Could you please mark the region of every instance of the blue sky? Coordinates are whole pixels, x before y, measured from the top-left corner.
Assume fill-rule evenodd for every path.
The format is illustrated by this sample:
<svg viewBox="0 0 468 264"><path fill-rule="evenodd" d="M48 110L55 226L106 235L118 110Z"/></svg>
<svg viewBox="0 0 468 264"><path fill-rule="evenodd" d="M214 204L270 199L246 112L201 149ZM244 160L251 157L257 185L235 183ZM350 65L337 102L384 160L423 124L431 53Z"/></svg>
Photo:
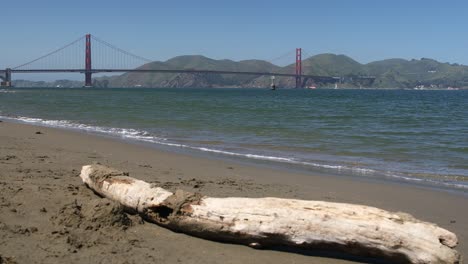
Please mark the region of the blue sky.
<svg viewBox="0 0 468 264"><path fill-rule="evenodd" d="M217 59L273 59L300 46L309 54L330 53L345 54L362 63L389 58L415 58L428 57L444 62L468 64L468 1L394 0L390 1L370 0L246 1L242 0L232 1L163 1L153 0L143 1L133 0L95 1L83 0L77 1L55 0L17 0L5 2L0 6L2 29L0 67L15 66L51 51L85 34L90 33L117 46L142 56L156 60L164 60L178 55L191 54L200 54Z"/></svg>

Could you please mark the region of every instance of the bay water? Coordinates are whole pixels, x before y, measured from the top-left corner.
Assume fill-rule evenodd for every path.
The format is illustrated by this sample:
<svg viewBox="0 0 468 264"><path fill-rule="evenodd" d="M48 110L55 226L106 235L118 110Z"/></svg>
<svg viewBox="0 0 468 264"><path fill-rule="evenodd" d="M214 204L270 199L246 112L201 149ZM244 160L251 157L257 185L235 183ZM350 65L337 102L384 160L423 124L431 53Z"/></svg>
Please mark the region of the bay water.
<svg viewBox="0 0 468 264"><path fill-rule="evenodd" d="M272 91L265 89L159 89L125 88L113 89L14 88L0 90L0 119L83 131L142 142L154 146L220 157L237 159L270 165L303 170L313 173L327 173L379 179L386 179L440 187L468 192L468 91L360 90L311 90L293 89Z"/></svg>

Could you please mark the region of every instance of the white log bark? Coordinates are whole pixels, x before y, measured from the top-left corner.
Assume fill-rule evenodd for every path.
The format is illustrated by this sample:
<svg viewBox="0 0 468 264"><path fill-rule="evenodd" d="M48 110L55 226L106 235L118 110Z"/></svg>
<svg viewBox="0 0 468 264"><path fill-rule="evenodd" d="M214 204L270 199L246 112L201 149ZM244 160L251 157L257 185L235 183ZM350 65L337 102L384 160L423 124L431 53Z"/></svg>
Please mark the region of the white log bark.
<svg viewBox="0 0 468 264"><path fill-rule="evenodd" d="M292 247L308 249L323 249L331 251L344 252L361 256L382 257L394 262L426 264L435 263L461 263L461 257L454 248L458 244L456 235L434 224L420 221L407 214L401 213L394 213L368 206L340 203L272 198L213 198L179 190L174 193L139 180L125 176L124 173L99 165L83 166L80 176L85 184L100 195L119 202L127 208L139 213L149 221L174 230L207 239L244 244L254 247Z"/></svg>

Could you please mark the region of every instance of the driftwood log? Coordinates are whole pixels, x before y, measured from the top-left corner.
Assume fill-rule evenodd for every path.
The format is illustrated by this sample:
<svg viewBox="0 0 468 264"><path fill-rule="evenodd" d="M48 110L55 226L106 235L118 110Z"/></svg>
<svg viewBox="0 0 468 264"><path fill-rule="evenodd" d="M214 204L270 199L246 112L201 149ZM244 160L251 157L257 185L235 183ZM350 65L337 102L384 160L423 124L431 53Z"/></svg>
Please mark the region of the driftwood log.
<svg viewBox="0 0 468 264"><path fill-rule="evenodd" d="M255 248L266 247L292 247L313 250L317 249L347 253L360 256L384 258L395 263L461 263L461 257L454 248L458 245L456 235L431 223L420 221L407 214L390 212L372 207L352 204L272 198L214 198L179 190L174 193L140 180L135 179L122 172L100 165L83 166L80 177L86 185L100 195L121 203L126 209L139 213L147 220L169 229L207 239L248 245Z"/></svg>

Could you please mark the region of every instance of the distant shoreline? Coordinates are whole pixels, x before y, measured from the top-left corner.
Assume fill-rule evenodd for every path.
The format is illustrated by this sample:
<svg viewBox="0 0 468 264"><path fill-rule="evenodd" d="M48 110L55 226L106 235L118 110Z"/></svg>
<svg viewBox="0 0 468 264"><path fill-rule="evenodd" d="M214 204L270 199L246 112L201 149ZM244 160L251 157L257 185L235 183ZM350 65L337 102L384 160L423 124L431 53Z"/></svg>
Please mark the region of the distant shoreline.
<svg viewBox="0 0 468 264"><path fill-rule="evenodd" d="M107 88L99 87L84 87L80 85L68 87L57 87L53 86L22 86L4 87L0 87L0 90L19 89L105 89L158 89L247 89L270 90L270 87L233 87L229 86L223 87L213 87L209 88L193 87L105 87ZM384 87L380 88L372 87L364 87L360 88L356 87L344 87L340 88L328 87L321 87L313 89L305 88L300 88L300 89L313 91L314 90L403 90L426 91L468 91L468 87L464 88L449 88L451 87L443 88L392 88ZM298 88L277 87L276 90L292 90Z"/></svg>
<svg viewBox="0 0 468 264"><path fill-rule="evenodd" d="M338 84L341 87L367 88L372 87L377 88L394 87L402 89L445 89L450 88L468 89L468 82L466 78L468 71L468 66L452 63L445 63L426 58L408 60L404 59L387 59L363 64L345 55L339 54L323 53L302 60L302 74L307 75L335 77L343 78ZM219 87L268 88L271 84L270 78L266 76L214 75L206 74L172 73L138 73L134 72L117 75L94 77L94 87L147 87L154 88L158 87L169 88ZM137 68L150 69L209 70L219 70L240 69L245 72L269 72L294 74L294 64L279 66L263 60L245 60L239 61L211 59L200 55L184 55L172 58L163 62L157 61L148 63ZM41 81L36 82L16 79L14 74L13 85L20 87L83 87L84 81L60 80L47 82ZM312 86L317 88L334 87L335 82L324 82L305 78L302 84L303 88ZM276 87L292 88L296 87L294 77L276 77L275 81ZM359 80L359 76L372 76L376 78L372 81Z"/></svg>

